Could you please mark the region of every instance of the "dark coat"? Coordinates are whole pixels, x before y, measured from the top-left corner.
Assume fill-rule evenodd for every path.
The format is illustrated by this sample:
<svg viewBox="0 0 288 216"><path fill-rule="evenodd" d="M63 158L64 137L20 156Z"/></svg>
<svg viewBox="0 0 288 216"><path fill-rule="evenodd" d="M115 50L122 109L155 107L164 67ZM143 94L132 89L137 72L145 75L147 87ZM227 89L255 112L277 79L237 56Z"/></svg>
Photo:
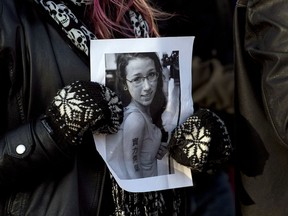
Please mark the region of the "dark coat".
<svg viewBox="0 0 288 216"><path fill-rule="evenodd" d="M85 64L49 23L47 23L46 17L41 16L35 9L33 1L0 0L0 7L0 111L0 167L0 215L29 215L52 215L65 215L69 216L80 215L96 215L100 210L98 208L103 192L106 167L97 153L92 138L77 150L77 154L68 146L59 146L51 139L38 118L42 115L56 93L62 87L76 80L86 80L90 79L89 65ZM26 151L22 154L17 154L16 149L19 144L26 145Z"/></svg>
<svg viewBox="0 0 288 216"><path fill-rule="evenodd" d="M97 152L91 136L86 137L82 145L75 149L70 146L60 145L53 141L41 121L41 117L58 90L76 80L90 80L89 64L80 57L45 17L38 13L32 0L0 0L0 137L0 216L21 216L25 215L34 216L88 216L93 215L104 216L110 214L115 208L112 200L111 183L106 165ZM204 214L211 212L218 216L220 212L224 215L232 215L233 209L229 182L226 174L220 172L212 176L200 175L199 179L193 175L195 187L179 189L182 196L181 215ZM18 153L18 145L25 146L25 151ZM170 199L171 192L167 191L165 198Z"/></svg>
<svg viewBox="0 0 288 216"><path fill-rule="evenodd" d="M279 0L272 1L266 0L238 0L235 12L235 46L236 54L235 58L236 94L236 125L237 136L235 137L237 158L236 159L239 169L239 184L237 185L238 197L240 201L240 208L244 216L253 215L261 216L278 215L288 215L287 201L288 199L288 174L287 170L288 166L288 139L287 122L288 111L287 107L288 103L288 87L287 83L288 59L288 20L287 14L288 6L287 1Z"/></svg>

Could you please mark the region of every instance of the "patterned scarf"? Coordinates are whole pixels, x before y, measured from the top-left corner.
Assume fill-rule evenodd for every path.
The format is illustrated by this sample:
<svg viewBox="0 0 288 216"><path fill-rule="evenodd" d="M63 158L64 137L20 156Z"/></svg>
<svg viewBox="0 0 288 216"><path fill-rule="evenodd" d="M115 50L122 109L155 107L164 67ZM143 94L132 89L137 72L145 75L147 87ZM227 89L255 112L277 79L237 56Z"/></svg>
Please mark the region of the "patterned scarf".
<svg viewBox="0 0 288 216"><path fill-rule="evenodd" d="M49 15L60 29L61 29L64 34L70 41L80 52L84 53L84 55L89 56L89 52L90 40L97 39L94 33L89 30L81 20L79 20L69 7L64 1L54 0L34 0L38 5L41 11ZM136 37L149 37L149 28L146 22L139 13L131 10L129 12L130 21L132 26ZM92 0L69 0L69 2L75 4L73 5L81 7L87 5L92 4Z"/></svg>
<svg viewBox="0 0 288 216"><path fill-rule="evenodd" d="M179 215L181 201L179 192L176 190L160 191L155 191L144 193L131 193L126 191L119 187L112 175L111 174L112 184L112 194L115 207L114 216L152 216L171 215L175 216ZM64 1L54 0L34 0L41 12L47 15L56 25L64 37L66 37L74 47L77 52L81 54L85 59L89 59L90 40L97 39L94 33L89 30L81 20L79 20L69 7L69 3L77 7L85 7L86 5L93 4L91 0L68 0ZM149 37L149 28L147 23L140 14L135 11L130 10L129 13L130 21L136 37ZM166 201L163 197L172 199L171 203ZM164 193L169 195L164 196Z"/></svg>

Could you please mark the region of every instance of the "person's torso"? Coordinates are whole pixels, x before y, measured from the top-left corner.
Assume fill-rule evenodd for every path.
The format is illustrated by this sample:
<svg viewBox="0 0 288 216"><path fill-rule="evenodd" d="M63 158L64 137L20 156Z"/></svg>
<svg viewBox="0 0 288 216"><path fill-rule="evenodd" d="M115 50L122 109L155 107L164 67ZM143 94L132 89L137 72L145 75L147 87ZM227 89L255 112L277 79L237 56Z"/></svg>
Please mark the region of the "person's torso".
<svg viewBox="0 0 288 216"><path fill-rule="evenodd" d="M141 110L134 106L128 105L124 110L124 122L128 115L129 115L130 119L133 115L133 113L141 114L143 121L144 122L135 122L135 124L143 124L145 129L141 132L143 136L143 141L141 147L139 151L139 155L142 165L142 167L149 167L150 171L149 170L150 176L154 176L157 175L157 161L156 156L158 152L159 148L161 144L161 138L162 134L160 129L154 124L153 124L151 116L141 111Z"/></svg>

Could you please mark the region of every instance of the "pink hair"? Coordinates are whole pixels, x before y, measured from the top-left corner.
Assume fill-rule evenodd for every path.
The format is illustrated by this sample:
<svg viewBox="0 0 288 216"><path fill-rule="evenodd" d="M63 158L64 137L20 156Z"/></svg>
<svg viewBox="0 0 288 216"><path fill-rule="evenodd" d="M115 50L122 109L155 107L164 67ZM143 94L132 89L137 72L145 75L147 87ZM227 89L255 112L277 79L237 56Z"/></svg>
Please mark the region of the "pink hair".
<svg viewBox="0 0 288 216"><path fill-rule="evenodd" d="M127 12L132 9L140 13L148 24L150 33L149 31L150 36L159 36L158 29L155 20L164 18L167 14L150 6L146 0L93 0L94 2L92 10L90 12L90 16L92 23L94 27L94 32L98 38L113 38L115 32L119 33L123 36L128 37L134 37L133 30L129 18L127 20Z"/></svg>

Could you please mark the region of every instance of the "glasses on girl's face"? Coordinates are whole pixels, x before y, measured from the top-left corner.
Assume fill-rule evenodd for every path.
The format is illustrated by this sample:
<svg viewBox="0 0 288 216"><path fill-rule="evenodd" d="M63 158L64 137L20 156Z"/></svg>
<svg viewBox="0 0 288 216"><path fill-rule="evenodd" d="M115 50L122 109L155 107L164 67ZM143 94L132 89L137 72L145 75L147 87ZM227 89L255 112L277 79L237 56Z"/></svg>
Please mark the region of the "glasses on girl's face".
<svg viewBox="0 0 288 216"><path fill-rule="evenodd" d="M146 76L140 76L134 77L134 78L130 80L126 79L128 81L134 85L137 85L135 86L143 84L145 79L146 79L151 83L156 81L159 76L159 73L157 72L151 72Z"/></svg>

